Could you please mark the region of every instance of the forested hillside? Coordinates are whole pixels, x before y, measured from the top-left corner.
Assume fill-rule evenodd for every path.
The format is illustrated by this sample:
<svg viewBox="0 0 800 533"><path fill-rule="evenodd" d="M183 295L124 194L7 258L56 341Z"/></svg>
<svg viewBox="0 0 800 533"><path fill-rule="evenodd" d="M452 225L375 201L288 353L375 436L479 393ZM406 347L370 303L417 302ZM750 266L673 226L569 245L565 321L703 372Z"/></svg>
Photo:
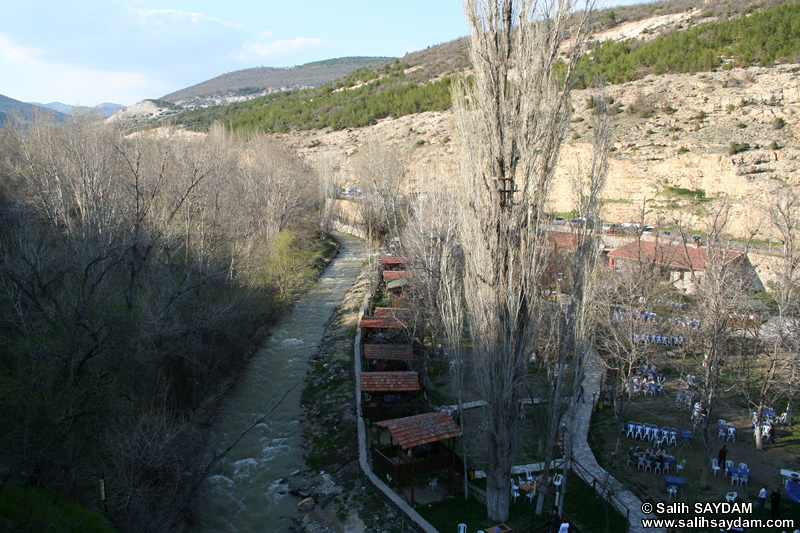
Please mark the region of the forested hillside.
<svg viewBox="0 0 800 533"><path fill-rule="evenodd" d="M296 155L270 140L255 136L247 142L235 140L219 127L201 138L167 132L134 134L75 115L62 126L41 120L28 128L5 129L0 138L0 412L1 491L33 486L58 497L102 509L96 487L104 478L108 518L123 531L166 531L187 519L193 495L218 458L203 456L198 423L262 337L264 329L316 275L316 261L331 252L331 243L316 236L317 219L312 216L315 188L294 178L308 171ZM12 531L59 531L46 515L30 508L20 516L7 492L1 497L0 529Z"/></svg>
<svg viewBox="0 0 800 533"><path fill-rule="evenodd" d="M178 102L195 97L231 93L242 95L257 93L261 91L273 92L278 89L295 89L319 86L329 81L341 78L355 70L391 60L387 57L345 57L314 62L298 66L285 68L261 67L251 68L223 74L212 79L166 95L160 98L171 102Z"/></svg>
<svg viewBox="0 0 800 533"><path fill-rule="evenodd" d="M450 105L450 76L469 68L465 54L466 40L459 40L413 54L380 68L367 67L354 72L345 78L312 90L279 93L241 103L195 110L179 116L178 123L201 130L218 120L229 128L250 131L281 132L291 129L349 128L369 125L380 119L413 113L448 109ZM710 5L680 31L670 31L656 37L647 33L639 37L617 41L595 41L580 67L585 73L582 85L591 86L601 83L622 83L649 75L705 71L721 67L727 68L795 61L800 57L800 4L792 3L759 10L751 6L729 18L730 11L718 12L716 5ZM619 24L625 11L610 10L598 18L598 29ZM649 7L659 13L659 3Z"/></svg>

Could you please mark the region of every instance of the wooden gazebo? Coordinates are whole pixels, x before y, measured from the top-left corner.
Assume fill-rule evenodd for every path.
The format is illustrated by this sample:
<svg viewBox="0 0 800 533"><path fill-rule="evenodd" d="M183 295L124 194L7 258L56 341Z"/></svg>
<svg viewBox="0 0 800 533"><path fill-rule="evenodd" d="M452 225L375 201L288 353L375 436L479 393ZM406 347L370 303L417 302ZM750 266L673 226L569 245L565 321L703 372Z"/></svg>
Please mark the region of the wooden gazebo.
<svg viewBox="0 0 800 533"><path fill-rule="evenodd" d="M434 412L413 416L383 421L373 423L378 429L389 429L392 439L392 445L375 450L374 456L375 464L395 479L411 478L411 495L410 499L412 506L414 501L415 476L447 471L450 478L454 469L461 461L454 450L455 438L463 436L460 428L447 412Z"/></svg>
<svg viewBox="0 0 800 533"><path fill-rule="evenodd" d="M416 407L416 396L420 388L417 372L409 371L391 371L389 372L363 372L359 374L360 388L363 396L362 407L362 417L374 420L379 420L385 418L394 418L414 414Z"/></svg>
<svg viewBox="0 0 800 533"><path fill-rule="evenodd" d="M377 337L387 340L391 338L395 339L404 336L406 328L406 324L405 320L408 315L408 310L403 308L385 307L375 308L373 315L362 315L359 325L363 332L364 339L367 340L373 337Z"/></svg>
<svg viewBox="0 0 800 533"><path fill-rule="evenodd" d="M413 359L413 352L412 345L408 344L389 344L367 343L362 345L362 350L364 361L364 367L373 371L406 370L410 369Z"/></svg>
<svg viewBox="0 0 800 533"><path fill-rule="evenodd" d="M381 257L381 261L384 271L389 270L405 270L408 260L406 257L387 255Z"/></svg>

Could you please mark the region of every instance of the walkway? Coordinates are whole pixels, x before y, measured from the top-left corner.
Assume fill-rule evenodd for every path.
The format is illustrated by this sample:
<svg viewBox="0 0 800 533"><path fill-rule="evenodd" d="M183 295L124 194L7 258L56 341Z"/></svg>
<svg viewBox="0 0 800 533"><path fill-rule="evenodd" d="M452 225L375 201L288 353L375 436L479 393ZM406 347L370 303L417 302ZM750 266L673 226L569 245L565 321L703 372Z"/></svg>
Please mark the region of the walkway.
<svg viewBox="0 0 800 533"><path fill-rule="evenodd" d="M629 513L629 533L664 533L664 529L649 529L645 530L642 526L642 519L652 518L657 520L657 515L643 513L641 507L643 502L600 466L597 462L588 442L588 436L592 411L592 401L581 403L570 407L575 414L573 426L573 456L576 462L580 464L581 468L574 471L591 485L593 480L597 480L595 487L601 497L608 499L623 516ZM583 385L585 391L600 391L603 372L602 363L597 353L593 351L584 369L584 378Z"/></svg>

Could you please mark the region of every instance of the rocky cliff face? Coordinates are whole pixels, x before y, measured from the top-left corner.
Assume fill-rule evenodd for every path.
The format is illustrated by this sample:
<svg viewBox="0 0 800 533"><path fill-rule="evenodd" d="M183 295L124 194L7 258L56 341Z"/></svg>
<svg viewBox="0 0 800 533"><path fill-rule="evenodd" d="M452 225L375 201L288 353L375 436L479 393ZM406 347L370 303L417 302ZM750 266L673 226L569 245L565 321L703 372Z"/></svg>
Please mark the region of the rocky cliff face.
<svg viewBox="0 0 800 533"><path fill-rule="evenodd" d="M646 223L668 225L677 220L694 230L702 231L702 208L719 203L725 195L731 198L733 217L730 232L743 237L763 216L773 192L783 184L798 185L800 158L800 66L782 65L773 67L723 70L708 73L654 76L622 85L607 87L604 92L615 110L610 168L603 196L603 218L619 222L640 218L644 205ZM343 185L358 185L359 179L353 172L349 159L370 136L409 147L406 192L416 192L449 187L456 168L456 138L450 114L429 112L381 121L371 127L338 131L301 132L279 135L313 162L326 153L333 153L339 161L339 182ZM590 98L599 98L597 91L584 90L573 92L574 117L564 143L551 207L556 213L574 210L577 198L576 173L591 156L594 112Z"/></svg>

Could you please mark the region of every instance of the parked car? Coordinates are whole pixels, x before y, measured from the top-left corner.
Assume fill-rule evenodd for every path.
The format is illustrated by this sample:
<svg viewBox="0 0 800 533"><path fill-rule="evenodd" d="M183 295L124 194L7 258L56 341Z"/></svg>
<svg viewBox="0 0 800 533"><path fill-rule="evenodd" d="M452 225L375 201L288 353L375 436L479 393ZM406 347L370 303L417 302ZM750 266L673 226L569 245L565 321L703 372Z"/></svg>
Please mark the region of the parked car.
<svg viewBox="0 0 800 533"><path fill-rule="evenodd" d="M653 233L654 229L652 226L645 226L642 231L642 234L649 234Z"/></svg>

